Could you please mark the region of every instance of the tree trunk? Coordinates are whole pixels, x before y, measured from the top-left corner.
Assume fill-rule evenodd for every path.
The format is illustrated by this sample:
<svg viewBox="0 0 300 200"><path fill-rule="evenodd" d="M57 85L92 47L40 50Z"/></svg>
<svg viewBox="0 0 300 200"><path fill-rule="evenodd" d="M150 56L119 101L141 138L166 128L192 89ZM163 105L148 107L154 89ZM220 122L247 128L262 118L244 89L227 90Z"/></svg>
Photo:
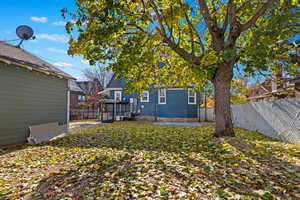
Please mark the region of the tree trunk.
<svg viewBox="0 0 300 200"><path fill-rule="evenodd" d="M231 82L233 75L233 63L232 65L227 63L221 63L218 67L217 71L213 80L214 87L215 93L215 120L216 124L215 131L215 137L230 136L235 136L234 132L233 127L231 116L231 109L230 94Z"/></svg>

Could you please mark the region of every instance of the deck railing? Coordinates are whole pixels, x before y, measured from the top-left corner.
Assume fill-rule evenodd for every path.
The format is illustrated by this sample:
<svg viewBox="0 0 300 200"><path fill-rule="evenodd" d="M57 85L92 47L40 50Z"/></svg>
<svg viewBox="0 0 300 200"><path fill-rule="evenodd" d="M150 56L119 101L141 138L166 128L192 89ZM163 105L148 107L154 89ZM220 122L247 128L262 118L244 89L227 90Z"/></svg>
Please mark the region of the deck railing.
<svg viewBox="0 0 300 200"><path fill-rule="evenodd" d="M71 109L70 112L70 120L78 120L95 119L99 119L99 112L98 108L97 110L79 109Z"/></svg>

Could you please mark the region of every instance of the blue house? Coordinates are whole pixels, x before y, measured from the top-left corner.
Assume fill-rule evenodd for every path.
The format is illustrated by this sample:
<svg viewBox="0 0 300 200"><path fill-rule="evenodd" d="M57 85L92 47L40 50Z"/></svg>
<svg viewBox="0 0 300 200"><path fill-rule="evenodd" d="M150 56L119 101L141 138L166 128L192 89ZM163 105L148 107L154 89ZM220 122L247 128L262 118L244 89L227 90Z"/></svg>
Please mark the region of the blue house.
<svg viewBox="0 0 300 200"><path fill-rule="evenodd" d="M145 91L140 95L133 93L129 95L125 95L123 88L126 84L125 79L117 80L115 74L108 84L106 90L108 97L101 102L101 111L103 121L110 121L137 118L141 120L162 121L199 121L199 107L201 100L201 93L195 92L193 87L185 88L178 88L174 87L161 89L154 86L148 90Z"/></svg>

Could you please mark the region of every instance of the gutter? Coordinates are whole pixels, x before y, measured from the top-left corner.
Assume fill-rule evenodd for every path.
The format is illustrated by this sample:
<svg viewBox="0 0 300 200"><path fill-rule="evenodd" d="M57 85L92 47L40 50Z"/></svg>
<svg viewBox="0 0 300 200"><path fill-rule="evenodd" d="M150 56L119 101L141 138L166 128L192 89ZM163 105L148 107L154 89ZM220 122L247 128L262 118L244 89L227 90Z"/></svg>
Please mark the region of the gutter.
<svg viewBox="0 0 300 200"><path fill-rule="evenodd" d="M112 90L124 90L121 88L107 88L102 91L98 92L98 94L102 94L106 92L108 92Z"/></svg>
<svg viewBox="0 0 300 200"><path fill-rule="evenodd" d="M108 92L110 90L106 89L105 90L98 92L98 94L102 94Z"/></svg>
<svg viewBox="0 0 300 200"><path fill-rule="evenodd" d="M20 67L25 68L31 71L35 71L43 73L47 75L51 75L59 78L64 78L70 80L68 79L77 80L73 77L70 77L55 73L47 71L47 70L38 69L34 67L29 66L24 64L21 64L17 62L12 61L2 58L0 58L0 62L1 61L9 65L13 64Z"/></svg>

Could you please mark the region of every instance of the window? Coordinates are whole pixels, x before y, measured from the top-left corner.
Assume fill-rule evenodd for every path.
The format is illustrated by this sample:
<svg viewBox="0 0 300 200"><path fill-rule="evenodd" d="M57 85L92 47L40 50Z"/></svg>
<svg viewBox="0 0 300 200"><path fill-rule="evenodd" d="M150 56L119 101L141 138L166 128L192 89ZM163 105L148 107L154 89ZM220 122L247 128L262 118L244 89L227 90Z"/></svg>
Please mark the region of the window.
<svg viewBox="0 0 300 200"><path fill-rule="evenodd" d="M158 92L158 103L161 104L166 104L166 89L159 89Z"/></svg>
<svg viewBox="0 0 300 200"><path fill-rule="evenodd" d="M149 91L145 91L142 93L141 102L149 102Z"/></svg>
<svg viewBox="0 0 300 200"><path fill-rule="evenodd" d="M188 90L188 104L196 104L196 92L192 91L194 90L190 88Z"/></svg>
<svg viewBox="0 0 300 200"><path fill-rule="evenodd" d="M116 91L115 90L114 95L116 101L121 101L122 99L122 91Z"/></svg>
<svg viewBox="0 0 300 200"><path fill-rule="evenodd" d="M78 95L78 102L84 102L85 100L85 96L83 95Z"/></svg>

